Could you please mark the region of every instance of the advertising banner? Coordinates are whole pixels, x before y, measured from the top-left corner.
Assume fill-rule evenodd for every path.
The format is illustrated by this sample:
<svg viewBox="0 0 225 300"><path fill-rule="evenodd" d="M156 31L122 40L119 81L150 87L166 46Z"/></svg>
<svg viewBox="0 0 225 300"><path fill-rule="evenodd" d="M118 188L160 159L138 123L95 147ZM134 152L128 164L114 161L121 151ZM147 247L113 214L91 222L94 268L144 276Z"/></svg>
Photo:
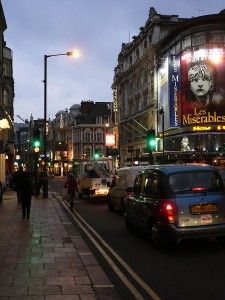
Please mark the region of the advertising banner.
<svg viewBox="0 0 225 300"><path fill-rule="evenodd" d="M159 115L158 130L160 133L162 130L162 119L160 122L160 118L164 118L164 130L168 129L170 126L169 107L169 96L168 77L168 58L166 58L162 65L158 70L158 109L162 111L163 111L163 115L157 114Z"/></svg>
<svg viewBox="0 0 225 300"><path fill-rule="evenodd" d="M170 127L179 127L180 125L180 107L179 103L180 91L180 55L171 55L169 58L169 84L170 114Z"/></svg>
<svg viewBox="0 0 225 300"><path fill-rule="evenodd" d="M194 51L183 52L181 56L181 99L180 97L181 105L181 124L183 127L190 126L221 124L225 124L225 50L222 48L211 48L209 49L202 49Z"/></svg>
<svg viewBox="0 0 225 300"><path fill-rule="evenodd" d="M105 141L106 145L107 146L115 146L115 135L113 134L106 133L105 139L106 137L106 143Z"/></svg>

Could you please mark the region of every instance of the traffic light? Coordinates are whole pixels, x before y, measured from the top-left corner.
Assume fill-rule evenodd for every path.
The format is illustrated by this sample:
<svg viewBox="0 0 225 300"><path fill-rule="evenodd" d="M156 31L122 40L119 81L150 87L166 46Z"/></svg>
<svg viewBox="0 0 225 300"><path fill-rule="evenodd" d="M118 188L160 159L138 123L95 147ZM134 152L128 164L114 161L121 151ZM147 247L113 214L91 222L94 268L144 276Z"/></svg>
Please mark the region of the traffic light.
<svg viewBox="0 0 225 300"><path fill-rule="evenodd" d="M148 129L147 136L147 151L150 152L155 150L156 144L156 139L155 130L153 129L149 130Z"/></svg>
<svg viewBox="0 0 225 300"><path fill-rule="evenodd" d="M40 137L40 133L39 129L35 129L33 133L32 145L34 152L39 152L40 150L41 142Z"/></svg>
<svg viewBox="0 0 225 300"><path fill-rule="evenodd" d="M99 158L103 156L100 149L96 149L94 155L93 155L95 159Z"/></svg>

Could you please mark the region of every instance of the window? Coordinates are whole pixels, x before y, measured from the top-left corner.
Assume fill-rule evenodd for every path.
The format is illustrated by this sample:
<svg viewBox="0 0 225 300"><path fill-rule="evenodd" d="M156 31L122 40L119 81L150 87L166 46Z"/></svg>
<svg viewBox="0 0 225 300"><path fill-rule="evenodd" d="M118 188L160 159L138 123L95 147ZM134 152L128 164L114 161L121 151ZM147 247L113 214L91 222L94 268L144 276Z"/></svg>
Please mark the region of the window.
<svg viewBox="0 0 225 300"><path fill-rule="evenodd" d="M182 50L187 49L185 48L191 47L191 36L187 36L183 38L182 43Z"/></svg>
<svg viewBox="0 0 225 300"><path fill-rule="evenodd" d="M145 70L143 76L143 81L144 83L148 82L148 72L149 71Z"/></svg>
<svg viewBox="0 0 225 300"><path fill-rule="evenodd" d="M8 92L5 90L4 89L3 96L3 101L5 106L9 105L8 104Z"/></svg>
<svg viewBox="0 0 225 300"><path fill-rule="evenodd" d="M147 47L147 40L145 40L144 43L144 49L148 48Z"/></svg>
<svg viewBox="0 0 225 300"><path fill-rule="evenodd" d="M132 66L133 62L132 56L130 56L129 59L129 66Z"/></svg>
<svg viewBox="0 0 225 300"><path fill-rule="evenodd" d="M102 142L102 132L97 132L96 135L96 142Z"/></svg>
<svg viewBox="0 0 225 300"><path fill-rule="evenodd" d="M96 124L102 124L102 116L96 116Z"/></svg>
<svg viewBox="0 0 225 300"><path fill-rule="evenodd" d="M200 46L206 44L206 33L204 32L201 32L193 34L192 42L192 46Z"/></svg>
<svg viewBox="0 0 225 300"><path fill-rule="evenodd" d="M152 35L150 33L149 38L149 44L153 43L152 42Z"/></svg>
<svg viewBox="0 0 225 300"><path fill-rule="evenodd" d="M169 177L169 185L173 192L175 192L180 193L178 192L192 191L193 188L203 188L207 190L219 190L223 189L223 184L221 179L217 173L216 172L208 171L197 171L193 172L183 172L171 174ZM185 175L185 179L184 181L184 177Z"/></svg>
<svg viewBox="0 0 225 300"><path fill-rule="evenodd" d="M210 31L210 35L209 42L212 43L219 43L223 42L223 34L222 30L212 30Z"/></svg>
<svg viewBox="0 0 225 300"><path fill-rule="evenodd" d="M157 174L155 173L151 173L149 174L145 174L143 178L143 194L149 195L154 194L160 193L159 192L159 179Z"/></svg>
<svg viewBox="0 0 225 300"><path fill-rule="evenodd" d="M141 191L141 187L142 177L141 175L137 175L136 179L135 180L133 190L135 195L136 193L136 195L139 194Z"/></svg>
<svg viewBox="0 0 225 300"><path fill-rule="evenodd" d="M179 53L181 49L179 48L181 48L181 44L179 40L175 45L175 51L177 55ZM166 57L165 55L164 57Z"/></svg>
<svg viewBox="0 0 225 300"><path fill-rule="evenodd" d="M136 52L136 59L139 59L140 53L139 54L139 49L137 47Z"/></svg>
<svg viewBox="0 0 225 300"><path fill-rule="evenodd" d="M85 132L85 142L91 142L91 132Z"/></svg>

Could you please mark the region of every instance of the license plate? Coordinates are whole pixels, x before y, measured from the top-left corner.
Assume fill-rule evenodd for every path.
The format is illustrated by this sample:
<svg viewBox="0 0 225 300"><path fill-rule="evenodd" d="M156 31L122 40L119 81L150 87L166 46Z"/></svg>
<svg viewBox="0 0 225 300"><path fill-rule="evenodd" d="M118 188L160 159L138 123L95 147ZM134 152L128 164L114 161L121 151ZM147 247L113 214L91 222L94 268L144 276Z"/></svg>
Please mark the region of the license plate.
<svg viewBox="0 0 225 300"><path fill-rule="evenodd" d="M210 214L204 214L200 216L200 223L204 225L205 224L211 224L212 222L212 215Z"/></svg>
<svg viewBox="0 0 225 300"><path fill-rule="evenodd" d="M200 204L196 205L192 205L191 208L191 212L194 214L209 213L213 213L217 212L217 205L215 204Z"/></svg>

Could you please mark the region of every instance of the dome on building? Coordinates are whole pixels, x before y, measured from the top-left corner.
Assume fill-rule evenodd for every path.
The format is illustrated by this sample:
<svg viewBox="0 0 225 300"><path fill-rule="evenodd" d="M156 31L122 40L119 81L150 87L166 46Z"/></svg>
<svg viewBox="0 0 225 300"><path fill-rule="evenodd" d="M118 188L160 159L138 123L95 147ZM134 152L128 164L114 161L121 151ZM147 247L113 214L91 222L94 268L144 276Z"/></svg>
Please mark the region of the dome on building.
<svg viewBox="0 0 225 300"><path fill-rule="evenodd" d="M62 115L66 115L68 112L69 111L61 110L55 114L57 115L56 116Z"/></svg>
<svg viewBox="0 0 225 300"><path fill-rule="evenodd" d="M81 105L79 104L73 104L70 108L70 113L72 116L76 116L80 113Z"/></svg>
<svg viewBox="0 0 225 300"><path fill-rule="evenodd" d="M74 104L70 107L70 111L79 110L80 110L81 105L79 104Z"/></svg>

